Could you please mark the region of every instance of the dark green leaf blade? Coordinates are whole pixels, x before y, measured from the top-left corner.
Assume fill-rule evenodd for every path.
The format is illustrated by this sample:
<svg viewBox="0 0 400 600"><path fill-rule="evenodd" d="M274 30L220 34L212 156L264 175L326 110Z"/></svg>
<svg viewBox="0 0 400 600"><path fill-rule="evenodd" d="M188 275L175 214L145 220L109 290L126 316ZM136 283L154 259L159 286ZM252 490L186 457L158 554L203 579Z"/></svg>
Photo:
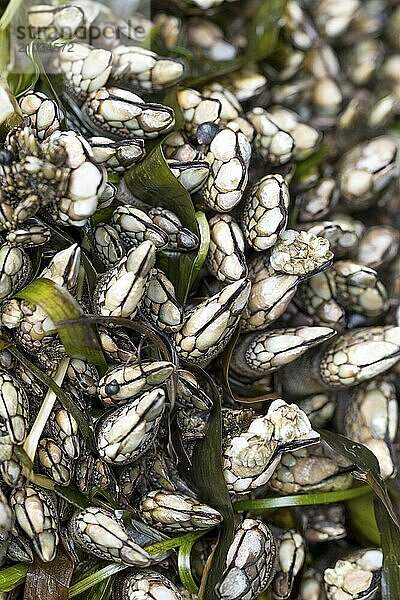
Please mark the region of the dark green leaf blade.
<svg viewBox="0 0 400 600"><path fill-rule="evenodd" d="M178 102L177 95L178 88L175 85L166 95L162 101L163 104L170 107L174 110L175 118L175 123L174 130L178 131L184 128L184 117L183 112Z"/></svg>
<svg viewBox="0 0 400 600"><path fill-rule="evenodd" d="M82 309L68 291L50 280L43 278L39 278L20 291L15 296L39 306L47 313L54 323L56 328L59 322L79 318L83 313ZM72 324L65 327L58 328L58 333L66 351L69 356L79 358L100 366L105 366L106 362L95 331L93 327L88 323Z"/></svg>
<svg viewBox="0 0 400 600"><path fill-rule="evenodd" d="M352 534L359 538L362 543L371 543L376 546L380 546L380 535L374 514L374 497L372 493L370 493L360 497L356 497L346 501L346 509L350 519L346 519L348 524L351 529Z"/></svg>
<svg viewBox="0 0 400 600"><path fill-rule="evenodd" d="M81 599L90 600L110 600L113 589L115 576L110 578L106 579L99 583L91 589L88 595L83 595Z"/></svg>
<svg viewBox="0 0 400 600"><path fill-rule="evenodd" d="M86 442L90 448L95 448L93 427L87 414L83 413L80 407L75 404L69 395L68 395L56 384L54 380L45 373L25 357L15 346L11 345L9 349L12 354L40 381L54 392L66 410L70 412L77 422L81 432Z"/></svg>
<svg viewBox="0 0 400 600"><path fill-rule="evenodd" d="M198 279L199 274L207 258L210 242L210 229L208 221L204 212L198 210L195 214L198 227L200 243L196 258L194 264L191 281L191 288L193 287Z"/></svg>
<svg viewBox="0 0 400 600"><path fill-rule="evenodd" d="M275 49L278 41L279 32L282 25L282 17L287 1L288 0L261 0L247 23L247 33L248 45L246 51L234 59L221 61L217 61L209 59L203 59L199 61L195 59L191 61L191 69L190 76L185 80L185 84L190 87L200 87L213 80L217 80L222 77L249 65L253 62L261 61L268 57Z"/></svg>
<svg viewBox="0 0 400 600"><path fill-rule="evenodd" d="M380 499L375 498L375 516L380 531L381 541L381 546L383 551L384 557L382 575L381 600L393 600L398 597L400 590L400 555L399 532L392 519L389 515L384 505Z"/></svg>
<svg viewBox="0 0 400 600"><path fill-rule="evenodd" d="M24 582L28 569L28 565L23 563L19 563L4 569L0 571L0 592L7 592L13 590Z"/></svg>
<svg viewBox="0 0 400 600"><path fill-rule="evenodd" d="M155 556L162 553L185 544L193 544L198 539L204 536L207 532L207 530L200 531L184 534L158 542L156 542L150 545L145 547L145 549L151 556Z"/></svg>
<svg viewBox="0 0 400 600"><path fill-rule="evenodd" d="M128 565L113 563L92 572L88 575L84 575L80 580L72 585L69 590L69 598L73 598L88 590L121 571L128 569Z"/></svg>
<svg viewBox="0 0 400 600"><path fill-rule="evenodd" d="M295 495L279 496L249 500L240 500L233 502L234 510L240 512L244 511L261 512L268 510L274 510L278 508L284 508L298 506L306 506L341 502L366 495L370 492L370 487L366 485L361 485L347 490L343 490L335 492L321 492Z"/></svg>
<svg viewBox="0 0 400 600"><path fill-rule="evenodd" d="M192 575L191 568L191 553L193 546L194 542L190 542L184 544L180 546L178 554L178 570L180 579L185 588L192 594L198 594L199 589Z"/></svg>
<svg viewBox="0 0 400 600"><path fill-rule="evenodd" d="M233 539L235 527L235 517L230 497L226 485L222 468L222 430L221 397L213 384L213 407L208 424L208 429L205 437L196 444L193 454L191 477L201 499L215 508L222 514L223 520L220 529L218 541L204 571L199 593L199 600L216 600L215 587L225 567L226 556Z"/></svg>
<svg viewBox="0 0 400 600"><path fill-rule="evenodd" d="M272 53L276 46L280 29L282 24L281 19L288 0L262 0L253 14L248 27L248 42L247 55L248 59L257 60L263 60Z"/></svg>
<svg viewBox="0 0 400 600"><path fill-rule="evenodd" d="M198 230L194 207L189 192L182 186L171 172L165 160L161 144L158 144L149 154L144 161L132 167L125 176L126 185L133 195L146 204L152 206L161 206L175 212L185 226L198 236ZM159 252L159 265L174 284L178 300L184 302L189 291L189 287L196 258L196 252Z"/></svg>
<svg viewBox="0 0 400 600"><path fill-rule="evenodd" d="M91 504L86 496L76 488L73 486L65 486L55 485L54 491L58 496L74 506L81 509L84 509L90 506Z"/></svg>
<svg viewBox="0 0 400 600"><path fill-rule="evenodd" d="M400 523L399 518L395 511L384 481L381 476L378 462L375 456L367 447L348 438L340 434L324 430L319 432L323 440L335 451L345 457L356 466L352 476L368 483L376 495L383 503L397 528L400 530Z"/></svg>

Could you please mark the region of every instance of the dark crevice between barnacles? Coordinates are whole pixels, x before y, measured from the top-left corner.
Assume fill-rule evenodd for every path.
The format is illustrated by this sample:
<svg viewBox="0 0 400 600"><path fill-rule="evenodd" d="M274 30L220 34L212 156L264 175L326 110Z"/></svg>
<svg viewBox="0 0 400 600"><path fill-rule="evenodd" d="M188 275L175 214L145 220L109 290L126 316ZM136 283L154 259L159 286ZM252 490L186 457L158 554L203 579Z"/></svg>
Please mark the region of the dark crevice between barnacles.
<svg viewBox="0 0 400 600"><path fill-rule="evenodd" d="M92 450L96 447L94 439L94 432L89 415L82 412L82 407L75 404L69 395L66 394L63 389L56 384L53 379L43 372L40 368L35 365L21 352L11 343L7 347L13 356L24 365L24 367L28 370L42 383L52 390L66 410L71 413L71 414L77 422L80 430L85 441Z"/></svg>
<svg viewBox="0 0 400 600"><path fill-rule="evenodd" d="M191 370L199 380L206 382L211 394L213 405L208 422L208 426L205 437L197 441L194 447L191 464L187 456L182 455L182 443L175 447L179 459L178 468L182 475L196 491L200 499L219 511L223 517L216 545L207 561L200 586L199 600L216 600L215 587L224 569L227 553L233 539L235 526L235 515L222 470L222 441L221 392L207 373L199 367L190 364Z"/></svg>

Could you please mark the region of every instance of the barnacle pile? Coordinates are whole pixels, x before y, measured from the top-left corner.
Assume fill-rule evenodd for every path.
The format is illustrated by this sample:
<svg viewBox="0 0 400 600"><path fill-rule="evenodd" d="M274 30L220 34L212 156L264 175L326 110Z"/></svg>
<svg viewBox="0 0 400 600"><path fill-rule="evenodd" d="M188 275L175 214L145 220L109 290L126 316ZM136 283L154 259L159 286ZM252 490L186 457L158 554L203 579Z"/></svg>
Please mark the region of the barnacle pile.
<svg viewBox="0 0 400 600"><path fill-rule="evenodd" d="M26 90L11 76L0 84L0 234L0 600L43 600L84 596L90 587L92 600L255 600L259 597L277 600L393 600L400 597L399 552L397 431L400 351L399 119L400 111L400 8L395 0L175 0L167 5L155 1L151 15L141 14L139 3L122 3L73 0L68 5L57 3L20 7L32 37L30 57L40 62L39 73ZM379 492L376 501L376 529L371 493Z"/></svg>

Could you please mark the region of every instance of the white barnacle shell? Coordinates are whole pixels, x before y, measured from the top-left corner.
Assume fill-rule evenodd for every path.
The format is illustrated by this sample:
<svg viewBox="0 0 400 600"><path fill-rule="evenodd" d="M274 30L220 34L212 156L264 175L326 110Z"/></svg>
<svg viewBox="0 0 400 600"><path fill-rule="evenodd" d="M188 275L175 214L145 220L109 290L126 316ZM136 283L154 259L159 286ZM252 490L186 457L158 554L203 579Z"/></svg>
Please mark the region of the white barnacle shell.
<svg viewBox="0 0 400 600"><path fill-rule="evenodd" d="M312 426L306 414L295 404L288 404L282 400L278 399L271 404L267 414L267 416L274 428L274 438L284 443L289 443L308 436L312 431Z"/></svg>

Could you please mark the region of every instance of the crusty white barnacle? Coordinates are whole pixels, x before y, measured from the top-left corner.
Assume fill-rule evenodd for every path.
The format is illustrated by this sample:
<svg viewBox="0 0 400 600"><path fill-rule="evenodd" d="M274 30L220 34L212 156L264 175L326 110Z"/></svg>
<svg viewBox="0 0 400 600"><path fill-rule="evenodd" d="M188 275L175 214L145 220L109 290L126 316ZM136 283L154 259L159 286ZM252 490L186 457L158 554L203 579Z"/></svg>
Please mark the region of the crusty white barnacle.
<svg viewBox="0 0 400 600"><path fill-rule="evenodd" d="M341 412L342 416L343 433L355 441L361 443L370 449L377 457L382 477L386 478L395 476L397 468L393 458L393 452L392 443L396 435L398 423L398 410L394 383L383 377L361 384L348 399Z"/></svg>
<svg viewBox="0 0 400 600"><path fill-rule="evenodd" d="M29 124L34 130L39 140L43 140L60 128L60 113L57 103L41 92L31 91L19 98L19 104L23 116L29 119Z"/></svg>
<svg viewBox="0 0 400 600"><path fill-rule="evenodd" d="M88 140L93 152L94 158L98 164L103 164L109 170L114 171L119 173L123 173L136 163L143 159L145 155L144 140L132 138L124 140L116 141L106 137L97 136L99 137L93 137Z"/></svg>
<svg viewBox="0 0 400 600"><path fill-rule="evenodd" d="M188 228L184 227L179 217L174 212L162 207L154 207L149 210L148 215L156 226L164 231L168 236L168 249L171 250L190 251L195 250L199 244L198 236L191 232Z"/></svg>
<svg viewBox="0 0 400 600"><path fill-rule="evenodd" d="M148 553L131 539L122 521L113 512L96 507L90 507L76 512L71 518L68 524L69 532L74 542L85 551L98 557L110 561L140 567L146 567L151 563L151 559Z"/></svg>
<svg viewBox="0 0 400 600"><path fill-rule="evenodd" d="M180 161L173 159L168 159L167 163L172 173L183 187L191 193L198 191L202 188L208 176L210 168L208 162L199 160L187 162Z"/></svg>
<svg viewBox="0 0 400 600"><path fill-rule="evenodd" d="M100 279L94 292L95 309L98 314L109 316L119 316L129 318L134 318L144 294L155 260L155 245L150 241L144 241L138 246L130 250L127 255Z"/></svg>
<svg viewBox="0 0 400 600"><path fill-rule="evenodd" d="M167 361L141 361L143 362L126 365L121 365L109 370L99 381L99 395L102 402L107 405L122 404L141 393L155 387L161 386L174 372L174 365Z"/></svg>
<svg viewBox="0 0 400 600"><path fill-rule="evenodd" d="M7 499L0 489L0 546L0 556L2 561L7 548L6 543L9 537L9 535L14 524L14 516L12 511L8 503Z"/></svg>
<svg viewBox="0 0 400 600"><path fill-rule="evenodd" d="M350 211L358 211L369 207L375 200L378 193L382 192L398 174L398 145L395 139L387 134L372 139L355 146L343 156L338 176L343 200Z"/></svg>
<svg viewBox="0 0 400 600"><path fill-rule="evenodd" d="M248 170L251 154L251 144L242 133L227 128L220 131L211 142L209 150L205 157L210 166L210 171L206 185L202 192L204 200L207 206L218 212L230 212L240 201L248 181Z"/></svg>
<svg viewBox="0 0 400 600"><path fill-rule="evenodd" d="M292 592L296 576L304 564L306 554L305 549L305 540L295 529L290 529L283 532L278 539L278 567L272 585L274 598L277 600L284 600L290 597Z"/></svg>
<svg viewBox="0 0 400 600"><path fill-rule="evenodd" d="M4 370L0 370L0 416L3 421L12 442L19 445L23 443L27 435L28 430L29 412L29 404L28 399L23 388L18 381Z"/></svg>
<svg viewBox="0 0 400 600"><path fill-rule="evenodd" d="M110 225L105 223L100 223L93 229L94 247L94 251L107 268L111 268L123 258L126 253L116 229Z"/></svg>
<svg viewBox="0 0 400 600"><path fill-rule="evenodd" d="M7 558L13 561L17 562L32 563L34 559L33 550L32 550L29 538L21 531L21 529L14 526L10 532L8 545L7 552ZM6 600L5 596L1 600Z"/></svg>
<svg viewBox="0 0 400 600"><path fill-rule="evenodd" d="M18 323L9 323L8 326L16 327L15 336L28 352L36 354L44 344L48 344L53 340L56 333L56 329L52 320L48 315L46 311L39 306L27 302L23 300L18 300L19 306L22 313L22 319L18 319ZM65 287L68 291L73 292L77 283L80 261L80 249L76 243L68 248L57 253L43 270L40 275L41 278L49 279L58 285ZM5 318L8 320L11 315L9 315ZM14 305L14 309L10 307L12 311L16 308Z"/></svg>
<svg viewBox="0 0 400 600"><path fill-rule="evenodd" d="M113 57L111 51L100 48L93 48L86 44L73 42L60 49L56 63L63 75L68 92L72 94L77 100L82 101L90 94L97 91L105 85L110 75Z"/></svg>
<svg viewBox="0 0 400 600"><path fill-rule="evenodd" d="M266 267L261 266L255 275L253 267L259 268L250 260L248 266L251 273L250 276L252 284L248 302L241 319L241 326L243 331L261 330L266 328L283 314L296 292L300 281L300 277L296 275L290 275L272 272Z"/></svg>
<svg viewBox="0 0 400 600"><path fill-rule="evenodd" d="M14 452L14 446L3 424L0 421L0 475L5 484L11 488L23 485L22 470L22 466L19 459L17 457Z"/></svg>
<svg viewBox="0 0 400 600"><path fill-rule="evenodd" d="M205 363L221 351L228 342L232 334L247 301L250 289L250 283L246 278L227 286L220 292L186 312L182 329L174 335L178 354L185 360Z"/></svg>
<svg viewBox="0 0 400 600"><path fill-rule="evenodd" d="M306 414L295 404L288 404L282 400L275 400L270 406L266 416L273 425L273 438L285 444L303 438L312 437L315 433L312 429L311 424Z"/></svg>
<svg viewBox="0 0 400 600"><path fill-rule="evenodd" d="M374 597L378 591L380 586L380 571L382 567L383 558L382 549L368 548L353 552L344 558L337 561L333 568L329 568L325 570L324 575L325 589L329 600L347 600L356 597L365 599Z"/></svg>
<svg viewBox="0 0 400 600"><path fill-rule="evenodd" d="M21 308L19 299L14 298L7 301L2 304L0 313L1 325L9 329L13 329L17 327L23 318L24 314Z"/></svg>
<svg viewBox="0 0 400 600"><path fill-rule="evenodd" d="M314 222L305 227L310 234L325 238L329 241L330 247L334 253L336 258L344 256L348 256L358 249L360 240L365 228L361 222L354 219L350 215L336 214L331 216L332 221L324 221Z"/></svg>
<svg viewBox="0 0 400 600"><path fill-rule="evenodd" d="M324 427L332 418L335 412L336 406L336 397L334 394L324 393L315 394L298 401L297 404L306 414L309 419L313 427Z"/></svg>
<svg viewBox="0 0 400 600"><path fill-rule="evenodd" d="M144 138L153 138L168 132L173 128L175 121L173 108L156 103L145 103L142 98L129 91L113 87L111 88L102 88L89 95L82 108L85 117L101 132L122 138L129 138L133 136Z"/></svg>
<svg viewBox="0 0 400 600"><path fill-rule="evenodd" d="M267 526L261 521L247 518L236 528L234 537L227 554L225 568L215 588L217 596L222 600L251 600L259 596L269 585L274 573L274 565L276 554L276 548L273 534Z"/></svg>
<svg viewBox="0 0 400 600"><path fill-rule="evenodd" d="M254 250L263 251L273 246L276 242L279 236L285 228L287 224L289 203L289 193L287 184L281 175L267 175L257 182L250 192L244 203L242 217L242 229L248 243Z"/></svg>
<svg viewBox="0 0 400 600"><path fill-rule="evenodd" d="M287 530L280 538L279 557L280 565L283 571L287 573L292 570L294 576L298 573L304 562L305 556L305 546L303 537L295 530ZM294 561L291 559L293 555Z"/></svg>
<svg viewBox="0 0 400 600"><path fill-rule="evenodd" d="M226 39L223 29L214 21L204 18L193 18L188 20L187 35L187 42L190 49L197 57L205 57L217 61L229 60L233 59L237 56L238 50L235 45L231 40ZM214 85L221 85L213 82L208 88ZM203 87L202 92L205 96L205 90Z"/></svg>
<svg viewBox="0 0 400 600"><path fill-rule="evenodd" d="M77 283L80 264L81 251L79 246L76 244L72 244L69 248L60 251L54 255L47 267L44 268L39 277L49 279L53 281L61 287L65 287L68 291L73 292Z"/></svg>
<svg viewBox="0 0 400 600"><path fill-rule="evenodd" d="M63 449L67 456L74 460L78 459L80 452L80 441L78 424L74 417L67 410L57 403L53 409L49 419L49 427L52 437Z"/></svg>
<svg viewBox="0 0 400 600"><path fill-rule="evenodd" d="M273 455L277 445L275 440L260 437L255 434L248 432L236 437L232 438L229 448L225 455L230 458L237 474L240 467L242 476L251 476L258 471L260 467L265 467Z"/></svg>
<svg viewBox="0 0 400 600"><path fill-rule="evenodd" d="M145 453L153 441L157 433L158 427L165 405L165 392L160 388L156 388L127 403L123 406L107 414L96 424L97 438L97 447L101 458L112 464L121 465L132 463Z"/></svg>
<svg viewBox="0 0 400 600"><path fill-rule="evenodd" d="M116 196L117 190L116 186L110 182L106 181L105 185L103 190L99 196L98 201L98 210L103 209L101 208L106 208L111 205Z"/></svg>
<svg viewBox="0 0 400 600"><path fill-rule="evenodd" d="M324 217L335 207L339 199L339 192L336 180L332 177L320 177L314 186L309 189L299 192L296 196L296 200L299 201L299 222L311 222Z"/></svg>
<svg viewBox="0 0 400 600"><path fill-rule="evenodd" d="M347 260L334 262L332 276L334 277L336 285L338 302L348 310L352 312L358 312L367 316L378 316L384 312L387 308L387 292L384 285L378 277L376 271L352 261Z"/></svg>
<svg viewBox="0 0 400 600"><path fill-rule="evenodd" d="M106 179L106 173L104 167L100 166L95 163L92 151L87 141L81 136L72 131L61 132L57 131L43 142L43 150L51 161L58 162L62 156L62 164L70 170L67 188L57 202L58 219L62 222L78 226L83 226L91 215L96 211L98 199L104 187Z"/></svg>
<svg viewBox="0 0 400 600"><path fill-rule="evenodd" d="M154 269L144 296L142 306L142 310L157 326L161 330L168 332L176 332L182 327L183 321L183 308L177 300L174 286L165 274L158 269Z"/></svg>
<svg viewBox="0 0 400 600"><path fill-rule="evenodd" d="M362 236L356 249L355 260L361 264L374 269L381 269L393 260L398 254L400 242L400 237L398 229L390 225L378 225L367 228Z"/></svg>
<svg viewBox="0 0 400 600"><path fill-rule="evenodd" d="M178 91L177 98L180 108L182 109L185 121L185 129L190 134L195 134L199 126L205 123L213 123L218 124L221 112L221 104L218 99L207 98L203 97L196 89L186 88Z"/></svg>
<svg viewBox="0 0 400 600"><path fill-rule="evenodd" d="M343 504L332 504L328 506L315 506L306 508L304 513L306 525L305 534L306 540L310 543L338 540L347 536L347 531L345 525L345 510Z"/></svg>
<svg viewBox="0 0 400 600"><path fill-rule="evenodd" d="M100 325L99 330L99 337L104 353L116 363L124 362L125 363L131 363L137 361L137 348L125 331L117 328L110 329Z"/></svg>
<svg viewBox="0 0 400 600"><path fill-rule="evenodd" d="M57 484L65 486L70 484L73 473L73 464L71 459L61 446L57 444L54 440L47 438L42 438L39 443L38 448L38 459L41 466Z"/></svg>
<svg viewBox="0 0 400 600"><path fill-rule="evenodd" d="M336 301L337 293L336 283L332 271L328 270L313 276L301 284L295 298L295 304L306 311L308 315L313 317L315 324L331 326L336 328L343 323L345 315L344 308Z"/></svg>
<svg viewBox="0 0 400 600"><path fill-rule="evenodd" d="M205 87L202 92L203 96L217 100L221 103L220 124L224 126L236 119L244 112L239 102L233 93L226 87L216 82L214 82Z"/></svg>
<svg viewBox="0 0 400 600"><path fill-rule="evenodd" d="M354 433L358 430L361 436L358 441L364 442L365 437L371 436L378 439L385 439L393 442L396 436L398 420L398 409L396 397L396 388L393 381L385 376L363 384L357 387L351 404L356 408L357 417L351 410L351 415L349 421L345 423L347 431L350 431L349 426Z"/></svg>
<svg viewBox="0 0 400 600"><path fill-rule="evenodd" d="M49 562L54 559L59 541L58 526L58 520L55 499L51 493L41 488L33 486L32 484L27 484L23 487L14 489L11 498L11 505L13 509L18 523L32 541L33 545L35 551L43 562Z"/></svg>
<svg viewBox="0 0 400 600"><path fill-rule="evenodd" d="M218 511L194 498L180 493L170 492L160 489L149 492L141 498L139 506L139 511L143 520L157 529L168 532L185 531L214 527L222 521L222 516Z"/></svg>
<svg viewBox="0 0 400 600"><path fill-rule="evenodd" d="M117 82L122 82L127 85L139 88L147 92L158 91L162 90L179 82L183 75L184 69L183 63L178 60L168 57L162 57L147 49L137 46L129 46L119 45L112 50L113 60L111 78Z"/></svg>
<svg viewBox="0 0 400 600"><path fill-rule="evenodd" d="M289 494L302 493L316 491L334 491L347 489L352 486L353 480L349 462L337 456L328 454L324 445L311 445L292 452L288 451L284 452L279 464L269 479L268 484L271 489L280 493Z"/></svg>
<svg viewBox="0 0 400 600"><path fill-rule="evenodd" d="M164 156L168 159L175 159L180 161L189 162L202 158L202 152L188 141L188 139L185 133L180 131L174 131L167 136L162 144Z"/></svg>
<svg viewBox="0 0 400 600"><path fill-rule="evenodd" d="M8 231L5 237L6 241L11 245L26 248L34 247L45 244L51 240L51 230L44 225L38 223L34 220L28 220L20 227Z"/></svg>
<svg viewBox="0 0 400 600"><path fill-rule="evenodd" d="M224 83L233 93L239 102L244 102L253 98L262 92L265 88L267 84L267 78L256 69L247 66L228 75L227 79Z"/></svg>
<svg viewBox="0 0 400 600"><path fill-rule="evenodd" d="M210 230L210 244L207 259L208 266L213 274L221 281L232 282L237 281L247 276L247 266L244 254L245 245L242 232L236 220L230 214L217 214L209 220Z"/></svg>
<svg viewBox="0 0 400 600"><path fill-rule="evenodd" d="M282 272L294 275L307 275L321 268L332 260L333 256L327 239L317 236L305 231L286 230L281 234L271 253L270 262L271 266L278 272Z"/></svg>
<svg viewBox="0 0 400 600"><path fill-rule="evenodd" d="M71 381L76 389L81 391L84 395L93 396L97 394L97 387L99 379L99 375L95 366L91 363L78 358L70 358L69 364L66 375L69 381Z"/></svg>
<svg viewBox="0 0 400 600"><path fill-rule="evenodd" d="M111 223L118 233L123 243L128 247L133 247L138 246L142 241L150 240L154 245L158 249L165 247L168 242L168 237L166 233L153 223L151 218L144 211L129 205L123 205L114 210L112 217Z"/></svg>
<svg viewBox="0 0 400 600"><path fill-rule="evenodd" d="M193 373L187 370L180 369L178 373L177 390L177 404L190 408L195 408L198 410L209 412L212 408L213 402L206 390L204 390L201 384Z"/></svg>
<svg viewBox="0 0 400 600"><path fill-rule="evenodd" d="M356 13L360 7L360 0L341 0L337 2L330 0L321 0L311 8L311 13L317 26L319 32L325 39L333 40L343 35L353 20Z"/></svg>
<svg viewBox="0 0 400 600"><path fill-rule="evenodd" d="M27 7L30 31L33 36L51 41L61 37L68 38L74 37L84 22L84 11L80 7L73 5L52 7L48 5L35 5Z"/></svg>
<svg viewBox="0 0 400 600"><path fill-rule="evenodd" d="M27 253L21 248L12 246L8 243L0 245L0 300L5 300L20 290L27 282L31 273L31 261Z"/></svg>
<svg viewBox="0 0 400 600"><path fill-rule="evenodd" d="M98 457L94 457L91 453L85 453L78 461L76 465L75 478L78 489L84 493L88 493L92 489L96 487L109 491L109 493L115 493L115 478L110 466L105 461Z"/></svg>
<svg viewBox="0 0 400 600"><path fill-rule="evenodd" d="M394 365L399 360L400 338L400 327L383 326L385 327L377 327L363 328L341 334L329 346L322 355L320 362L320 375L324 383L332 387L350 387L366 380L371 379L384 372Z"/></svg>
<svg viewBox="0 0 400 600"><path fill-rule="evenodd" d="M224 451L223 456L223 472L227 487L229 492L236 494L247 493L251 490L255 489L266 484L272 475L280 460L280 454L278 450L278 441L259 436L254 433L246 433L233 437Z"/></svg>
<svg viewBox="0 0 400 600"><path fill-rule="evenodd" d="M295 147L295 142L293 136L288 132L281 129L274 121L267 111L260 107L256 107L246 114L247 118L256 130L256 137L254 142L257 152L265 159L274 164L284 164L292 157Z"/></svg>
<svg viewBox="0 0 400 600"><path fill-rule="evenodd" d="M114 588L116 600L124 600L132 598L139 597L143 600L159 599L160 600L182 600L181 594L177 586L167 577L163 574L159 572L146 569L136 573L123 574L116 580Z"/></svg>
<svg viewBox="0 0 400 600"><path fill-rule="evenodd" d="M317 149L322 137L320 132L308 124L301 122L298 114L291 110L280 106L274 106L269 109L268 113L275 124L283 130L291 134L295 142L294 157L298 160L304 160Z"/></svg>
<svg viewBox="0 0 400 600"><path fill-rule="evenodd" d="M295 360L305 353L310 347L323 343L337 333L333 329L326 327L300 327L271 330L260 333L249 333L242 337L234 351L231 364L233 370L238 373L245 374L249 377L256 378L273 371Z"/></svg>
<svg viewBox="0 0 400 600"><path fill-rule="evenodd" d="M61 198L66 194L71 174L71 170L65 159L64 153L60 152L55 156L48 144L48 138L41 143L36 136L34 130L27 126L11 130L6 139L6 148L12 155L12 160L7 164L0 165L0 174L3 193L6 201L2 203L3 215L7 228L15 226L31 217L41 208L50 207L50 215L54 216ZM13 209L8 204L12 199ZM60 133L56 131L52 135Z"/></svg>

